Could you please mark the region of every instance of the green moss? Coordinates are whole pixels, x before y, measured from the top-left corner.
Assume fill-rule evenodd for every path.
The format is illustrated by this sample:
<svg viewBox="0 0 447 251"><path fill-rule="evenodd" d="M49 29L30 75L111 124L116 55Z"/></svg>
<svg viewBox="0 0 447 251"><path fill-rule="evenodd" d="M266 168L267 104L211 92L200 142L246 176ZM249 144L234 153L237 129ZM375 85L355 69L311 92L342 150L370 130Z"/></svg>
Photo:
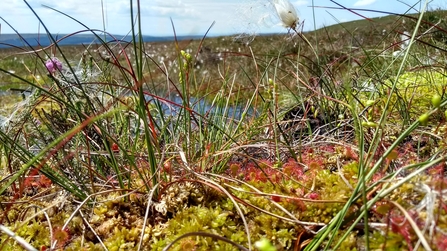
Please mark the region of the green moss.
<svg viewBox="0 0 447 251"><path fill-rule="evenodd" d="M80 238L76 238L75 240L71 242L68 246L66 246L64 250L69 251L78 251L82 250L89 251L103 251L104 249L99 243L95 244L91 242L83 240Z"/></svg>
<svg viewBox="0 0 447 251"><path fill-rule="evenodd" d="M357 251L358 249L358 233L357 231L353 231L348 234L348 235L341 243L338 247L337 250L342 251ZM347 232L343 230L339 232L332 243L332 246L335 247L335 246L339 241L341 236L342 236Z"/></svg>
<svg viewBox="0 0 447 251"><path fill-rule="evenodd" d="M346 185L345 181L341 178L339 174L330 172L329 170L323 170L317 173L316 180L316 192L321 195L321 200L338 200L343 201L350 197L352 190ZM344 177L348 179L353 177Z"/></svg>
<svg viewBox="0 0 447 251"><path fill-rule="evenodd" d="M213 206L208 205L207 207L195 206L187 208L179 212L171 219L167 223L167 227L153 241L152 250L160 250L174 239L183 234L193 232L202 231L211 233L222 236L247 247L248 241L244 226L240 217L231 205L233 203L228 199L222 199L219 204L213 203ZM291 248L297 235L296 225L281 220L268 214L260 213L256 210L250 207L245 207L244 211L245 217L249 220L250 232L253 242L263 237L270 239L283 250ZM229 244L206 237L196 237L194 245L197 250L238 250L237 248ZM271 206L271 202L266 198L259 196L251 196L249 202L255 205L280 215L284 215L281 211ZM174 245L173 250L180 250L183 245L189 241L185 240L184 242L180 241ZM241 197L247 193L239 192L235 192L236 196ZM243 208L243 205L238 205Z"/></svg>
<svg viewBox="0 0 447 251"><path fill-rule="evenodd" d="M21 226L21 222L18 222L9 228L13 231L19 236L29 243L34 247L41 247L43 246L48 247L50 244L48 225L41 222L33 221L28 224ZM23 250L19 244L13 239L9 238L2 250L8 251ZM0 245L4 244L3 241L6 240L6 235L2 234Z"/></svg>
<svg viewBox="0 0 447 251"><path fill-rule="evenodd" d="M136 244L138 240L138 233L139 231L134 228L130 229L130 230L126 228L122 227L115 227L113 231L113 234L108 238L104 240L104 243L107 248L112 251L130 250L134 250Z"/></svg>
<svg viewBox="0 0 447 251"><path fill-rule="evenodd" d="M10 95L1 95L0 102L0 115L7 117L10 116L12 112L16 109L16 105L24 99L19 95L13 94Z"/></svg>
<svg viewBox="0 0 447 251"><path fill-rule="evenodd" d="M406 72L400 76L396 85L396 93L392 96L391 105L392 109L405 109L401 111L409 114L411 118L415 119L433 106L431 100L434 94L440 95L439 94L443 93L443 88L447 83L447 79L445 73L433 71L420 71L416 72ZM388 86L392 85L391 79L387 84Z"/></svg>
<svg viewBox="0 0 447 251"><path fill-rule="evenodd" d="M446 73L430 70L422 70L420 71L406 72L400 75L395 86L397 86L391 98L388 108L389 116L389 121L407 124L411 123L429 110L433 108L432 97L437 96L435 104L439 104L440 95L444 92L444 88L447 83ZM362 105L371 104L370 100L374 99L375 103L369 108L367 118L363 123L366 127L370 127L369 124L375 124L378 120L388 99L391 88L396 80L393 76L392 78L386 80L384 84L377 88L376 92L371 93L367 92L360 93L358 96ZM438 121L442 118L442 114L435 114L435 119L432 121Z"/></svg>
<svg viewBox="0 0 447 251"><path fill-rule="evenodd" d="M370 249L374 250L393 251L408 250L408 247L405 240L402 235L397 234L390 231L385 234L382 232L378 231L374 231L372 235L368 236L369 238L370 245ZM365 238L367 237L362 237Z"/></svg>

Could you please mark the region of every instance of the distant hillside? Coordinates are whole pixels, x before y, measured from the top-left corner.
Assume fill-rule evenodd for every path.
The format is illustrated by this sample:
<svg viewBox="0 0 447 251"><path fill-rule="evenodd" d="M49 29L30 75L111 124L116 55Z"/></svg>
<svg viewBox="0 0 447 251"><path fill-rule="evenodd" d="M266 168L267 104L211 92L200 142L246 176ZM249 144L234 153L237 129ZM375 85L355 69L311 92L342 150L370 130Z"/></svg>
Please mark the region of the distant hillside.
<svg viewBox="0 0 447 251"><path fill-rule="evenodd" d="M315 38L318 37L318 43L322 43L328 45L332 45L328 49L339 53L345 45L366 47L375 46L384 42L388 44L393 43L393 39L403 32L413 30L417 22L418 14L412 14L402 15L390 15L368 19L363 19L340 23L320 28L316 30L305 32L306 36L312 44L316 43ZM437 9L426 12L422 21L420 33L430 29L430 32L435 39L442 42L447 43L447 10ZM21 34L21 36L14 34L0 34L0 49L5 48L31 46L48 46L52 42L46 34ZM92 34L83 34L74 35L58 34L53 34L53 38L57 38L59 45L87 45L92 43L99 44L100 42L97 37ZM143 36L143 42L168 42L174 40L175 36ZM112 36L108 35L105 39L109 43L118 40L130 42L132 36L114 35ZM203 38L203 35L195 35L191 36L177 36L177 40L199 40ZM274 37L282 34L260 34L257 36L262 38ZM218 40L222 37L213 37L207 36L208 40ZM431 27L436 24L436 28ZM101 39L105 38L102 34Z"/></svg>
<svg viewBox="0 0 447 251"><path fill-rule="evenodd" d="M21 34L20 36L16 34L0 34L0 48L22 47L27 46L47 46L52 43L51 39L45 34ZM71 35L60 34L52 36L57 40L59 40L58 45L76 45L96 43L97 44L101 43L99 39L95 36L91 34L83 34ZM154 42L173 41L175 37L171 36L160 37L152 36L143 36L144 42ZM117 40L126 41L130 41L132 37L119 35L113 36L113 37L109 35L104 39L104 36L100 36L102 39L108 42L112 42ZM177 39L180 40L191 39L195 39L202 38L202 36L178 36Z"/></svg>

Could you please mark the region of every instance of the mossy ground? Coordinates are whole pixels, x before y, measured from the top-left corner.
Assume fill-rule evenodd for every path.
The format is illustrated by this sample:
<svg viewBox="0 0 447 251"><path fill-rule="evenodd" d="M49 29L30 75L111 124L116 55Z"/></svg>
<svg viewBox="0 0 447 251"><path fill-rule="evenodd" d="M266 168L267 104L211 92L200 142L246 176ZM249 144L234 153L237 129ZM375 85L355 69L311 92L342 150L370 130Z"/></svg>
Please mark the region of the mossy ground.
<svg viewBox="0 0 447 251"><path fill-rule="evenodd" d="M318 226L299 225L297 221L327 224L342 207L358 181L358 160L351 150L338 146L325 146L302 151L303 162L288 160L278 169L266 160L261 162L261 169L252 163L232 162L229 166L225 177L232 178L232 182L218 177L215 182L221 182L238 203L249 226L251 241L255 242L263 237L268 238L278 250L290 250L304 245L312 236L308 229L318 230ZM25 194L16 199L13 192L2 196L2 201L11 201L4 208L4 224L35 247L45 250L54 242L57 249L70 250L103 250L103 245L110 250L135 250L141 238L148 196L138 192L129 195L113 192L96 196L92 204L83 206L76 216L68 221L79 203L68 195L61 195L57 188L42 176L37 176L23 188ZM142 239L143 249L160 250L181 235L193 232L206 232L225 237L234 242L247 245L248 241L242 220L233 202L218 189L208 187L197 181L186 179L179 179L163 189L150 210ZM394 201L411 213L411 217L421 229L433 227L438 230L434 234L427 230L425 234L432 237L429 245L435 250L443 250L445 237L442 231L447 225L447 207L436 195L447 186L443 176L444 164L429 169L428 173L418 176L394 191L390 197L377 203L370 212L370 223L374 223L370 233L370 248L385 250L406 250L412 248L417 237L403 214L388 201ZM174 244L173 250L239 250L230 244L207 237L187 237ZM339 250L362 250L366 236L360 225L341 245ZM13 240L3 235L2 250L20 250L20 246ZM403 153L389 162L385 169L406 161ZM340 170L333 167L334 163L327 162L327 156L335 156ZM391 186L397 180L391 179L379 186ZM360 200L358 206L350 209L354 214L362 204ZM62 229L65 222L69 222L66 228ZM374 190L367 195L374 196ZM437 219L430 219L434 214Z"/></svg>

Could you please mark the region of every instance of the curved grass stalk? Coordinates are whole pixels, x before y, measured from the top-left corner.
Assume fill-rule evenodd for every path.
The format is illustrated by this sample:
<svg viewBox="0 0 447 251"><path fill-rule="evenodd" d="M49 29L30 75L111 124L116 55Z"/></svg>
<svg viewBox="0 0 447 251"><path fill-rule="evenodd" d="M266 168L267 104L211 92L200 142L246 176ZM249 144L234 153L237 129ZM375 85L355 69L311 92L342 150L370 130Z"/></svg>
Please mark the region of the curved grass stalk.
<svg viewBox="0 0 447 251"><path fill-rule="evenodd" d="M12 176L10 180L6 184L0 188L0 195L10 186L21 176L32 167L36 167L40 171L42 172L55 183L59 185L79 198L85 199L87 195L84 190L83 192L78 186L68 179L58 174L50 168L46 168L45 162L50 158L73 137L78 133L84 128L105 116L108 116L108 113L106 113L95 117L91 117L85 120L79 125L66 132L61 135L55 140L49 144L36 155L29 160L26 164L22 166L16 174ZM21 149L25 152L28 152L20 146L15 144L10 147L11 149L17 147ZM0 130L0 135L7 139L10 138L1 131Z"/></svg>
<svg viewBox="0 0 447 251"><path fill-rule="evenodd" d="M38 251L37 249L32 246L23 238L17 235L12 231L8 228L3 225L0 224L0 230L2 231L10 237L12 238L21 246L26 250L29 251Z"/></svg>
<svg viewBox="0 0 447 251"><path fill-rule="evenodd" d="M141 250L142 246L142 241L143 243L145 229L147 225L147 220L149 216L150 207L152 204L152 199L154 195L158 188L159 183L152 188L149 194L147 208L146 206L146 211L144 217L143 226L141 232L140 240L138 244L137 251Z"/></svg>
<svg viewBox="0 0 447 251"><path fill-rule="evenodd" d="M51 246L56 244L56 242L53 242L53 230L50 218L47 212L45 211L47 210L58 205L55 204L42 208L40 206L36 205L32 205L28 206L25 210L29 208L35 207L35 208L42 209L29 217L25 220L21 222L20 226L16 227L19 228L25 225L36 217L41 214L43 214L46 219L47 220L49 225L50 239ZM0 224L0 230L4 232L11 238L12 238L24 248L29 251L33 251L37 250L29 243L24 239L16 234L8 228Z"/></svg>
<svg viewBox="0 0 447 251"><path fill-rule="evenodd" d="M133 0L130 1L131 8L130 8L132 24L132 43L134 52L136 56L135 61L135 67L133 67L128 56L124 53L126 61L130 69L127 69L119 64L117 57L113 53L111 49L105 41L91 29L76 19L66 14L48 6L45 7L65 16L76 22L84 27L94 35L101 43L113 59L113 65L117 66L117 67L125 81L129 87L129 89L135 92L137 99L136 113L141 119L137 121L142 123L144 132L143 134L146 144L148 152L148 161L150 164L150 169L152 180L152 185L158 184L158 179L156 173L157 160L155 156L156 145L157 137L155 133L155 126L153 116L148 108L143 89L143 66L144 45L142 39L140 13L140 2L137 1L136 28L133 19ZM112 158L112 166L117 172L118 168L118 164L115 158ZM137 171L141 175L133 160L129 158L131 164ZM123 188L123 182L120 174L118 179L122 188ZM125 51L119 42L120 51ZM53 39L54 43L58 49L59 47L54 39ZM127 76L127 73L131 75L132 79ZM72 72L74 72L70 65L68 64ZM90 103L90 98L86 100ZM130 157L127 153L125 157ZM107 134L104 129L103 133ZM76 77L76 73L72 75ZM65 58L63 52L64 59L68 62ZM102 31L103 33L107 34L106 32Z"/></svg>
<svg viewBox="0 0 447 251"><path fill-rule="evenodd" d="M380 138L382 131L381 127L383 126L386 120L388 112L388 108L390 104L392 95L396 90L397 81L402 71L410 50L407 48L402 62L398 70L398 73L392 87L379 120L379 129L374 134L371 145L366 155L370 157L363 163L360 163L359 176L360 181L357 185L350 198L343 208L333 219L328 226L324 227L314 239L306 248L305 250L316 250L328 236L330 240L325 248L326 251L330 246L332 241L335 237L336 233L343 223L345 217L350 207L359 195L361 192L364 203L366 200L366 182L368 182L376 172L390 152L411 132L419 125L419 121L417 121L407 128L391 146L387 150L379 159L370 171L366 173L365 167L372 161L372 154L378 146L378 139ZM410 44L411 45L419 27L422 19L423 14L429 1L426 1L413 34ZM370 208L368 207L361 209L361 214L356 221L359 221L361 216L367 220L367 216L366 211ZM345 234L335 247L338 247L347 235ZM362 130L360 125L359 132ZM359 139L362 140L363 136Z"/></svg>
<svg viewBox="0 0 447 251"><path fill-rule="evenodd" d="M415 222L405 209L399 204L397 202L391 201L391 203L401 211L404 215L406 219L410 224L418 237L423 246L426 251L430 251L432 250L430 246L424 236Z"/></svg>
<svg viewBox="0 0 447 251"><path fill-rule="evenodd" d="M251 251L252 249L250 230L246 219L240 207L236 201L230 193L222 186L216 182L194 171L189 165L185 155L183 151L180 151L179 153L182 161L188 171L195 175L195 177L196 177L203 180L204 181L209 183L218 188L231 200L235 207L243 222L245 230L247 234L248 243L249 249Z"/></svg>
<svg viewBox="0 0 447 251"><path fill-rule="evenodd" d="M306 226L323 226L327 225L325 223L311 222L306 222L298 220L293 214L288 211L278 203L274 201L271 201L273 205L274 205L279 209L289 216L291 218L286 218L272 213L265 210L256 206L247 203L249 206L254 208L262 212L278 218L284 220L296 223L302 225L306 228L308 227ZM257 195L261 195L265 196L270 194L265 194L255 187L243 181L230 178L219 175L213 174L208 174L216 177L224 179L243 184L249 187L256 192ZM238 191L240 191L249 193L251 192L244 191L240 189L238 189L229 185L225 185L227 186ZM282 197L287 198L298 199L289 196L279 196ZM312 232L310 229L306 229ZM306 200L305 198L303 201Z"/></svg>
<svg viewBox="0 0 447 251"><path fill-rule="evenodd" d="M434 165L446 160L446 155L435 160L429 162L424 165L418 163L417 166L422 165L418 170L412 173L392 186L386 189L385 188L378 192L378 194L373 198L369 200L367 204L363 205L359 210L359 214L352 224L347 230L345 234L341 238L342 240L348 237L349 233L353 230L356 224L358 224L364 215L366 215L368 210L373 207L375 203L384 198L391 193L396 189L401 186L412 178L420 174L426 170ZM342 243L340 242L335 246L337 247ZM415 164L410 166L415 167ZM369 191L369 189L366 190ZM371 188L372 190L372 185Z"/></svg>
<svg viewBox="0 0 447 251"><path fill-rule="evenodd" d="M108 251L107 247L106 246L97 233L92 225L87 221L85 221L85 223L90 229L94 235L98 240L100 244L104 250ZM81 216L81 217L85 219L86 218L82 212L83 211L79 211L79 213Z"/></svg>

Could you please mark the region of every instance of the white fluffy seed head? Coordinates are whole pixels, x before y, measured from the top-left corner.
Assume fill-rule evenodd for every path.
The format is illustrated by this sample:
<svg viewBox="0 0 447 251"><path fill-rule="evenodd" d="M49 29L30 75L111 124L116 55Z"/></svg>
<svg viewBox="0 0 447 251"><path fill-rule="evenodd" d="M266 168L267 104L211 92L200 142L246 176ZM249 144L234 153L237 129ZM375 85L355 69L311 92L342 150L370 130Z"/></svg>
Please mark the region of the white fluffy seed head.
<svg viewBox="0 0 447 251"><path fill-rule="evenodd" d="M299 20L295 7L287 0L272 0L272 2L276 11L277 15L281 22L284 27L292 29L295 29Z"/></svg>

